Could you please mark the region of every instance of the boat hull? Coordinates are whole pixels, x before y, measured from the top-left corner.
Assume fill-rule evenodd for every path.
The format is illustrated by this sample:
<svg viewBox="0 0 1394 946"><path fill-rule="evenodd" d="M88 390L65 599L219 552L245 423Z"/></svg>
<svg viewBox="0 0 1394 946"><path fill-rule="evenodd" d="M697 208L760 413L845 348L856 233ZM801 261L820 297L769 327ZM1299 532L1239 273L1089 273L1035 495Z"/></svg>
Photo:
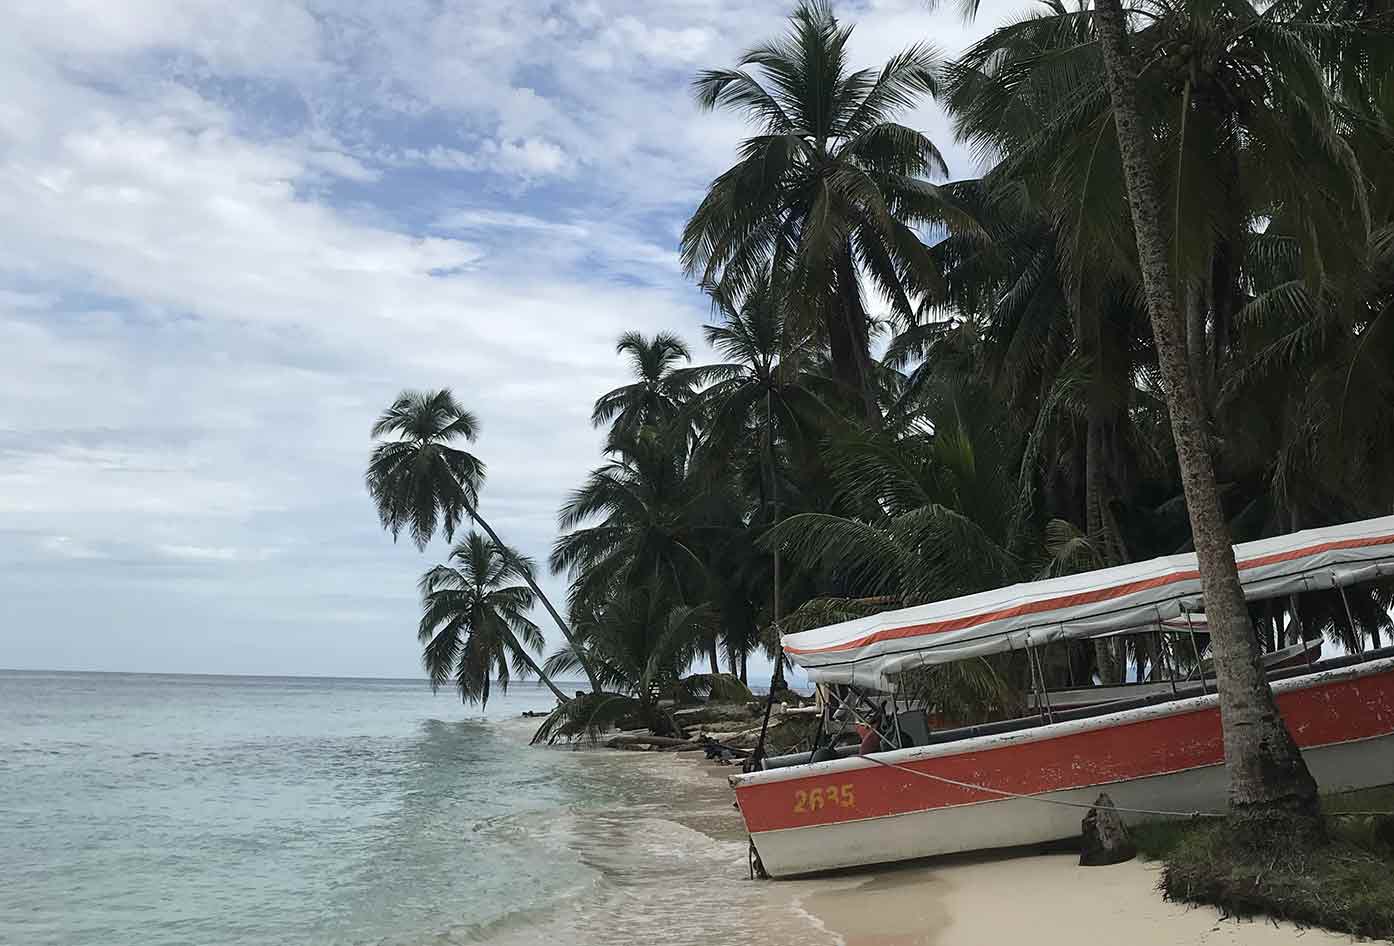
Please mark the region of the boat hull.
<svg viewBox="0 0 1394 946"><path fill-rule="evenodd" d="M1032 844L1078 836L1083 811L1105 790L1120 808L1165 812L1224 811L1228 789L1216 696L1209 695L1004 734L731 777L738 803L766 872L776 877L967 851ZM1323 791L1342 791L1394 783L1394 658L1277 682L1273 686L1279 707ZM1159 816L1124 811L1126 821Z"/></svg>

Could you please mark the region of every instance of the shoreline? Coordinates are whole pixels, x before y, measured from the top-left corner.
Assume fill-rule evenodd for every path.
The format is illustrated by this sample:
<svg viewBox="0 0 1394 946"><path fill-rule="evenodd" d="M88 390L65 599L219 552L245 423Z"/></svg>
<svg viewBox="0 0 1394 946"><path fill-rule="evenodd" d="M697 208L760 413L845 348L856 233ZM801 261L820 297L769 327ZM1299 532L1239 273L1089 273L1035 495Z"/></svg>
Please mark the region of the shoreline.
<svg viewBox="0 0 1394 946"><path fill-rule="evenodd" d="M1123 942L1136 946L1288 946L1298 940L1309 946L1351 946L1353 937L1257 917L1252 919L1225 918L1214 908L1166 901L1158 887L1161 863L1140 859L1103 867L1078 867L1078 853L1010 850L956 855L813 877L758 881L808 923L812 935L822 934L842 946L989 946L1014 940L1038 946L1078 946L1082 934L1104 943ZM735 769L688 754L663 753L672 756L675 768L722 781ZM744 827L736 810L728 807L731 832L744 836Z"/></svg>

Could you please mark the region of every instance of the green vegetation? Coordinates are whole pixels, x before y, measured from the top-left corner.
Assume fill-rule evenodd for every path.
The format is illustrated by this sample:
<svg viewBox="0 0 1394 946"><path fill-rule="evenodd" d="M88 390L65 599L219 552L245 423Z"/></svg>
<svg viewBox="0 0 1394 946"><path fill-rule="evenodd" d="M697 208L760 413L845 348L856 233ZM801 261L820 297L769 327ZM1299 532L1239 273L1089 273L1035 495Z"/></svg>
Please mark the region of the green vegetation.
<svg viewBox="0 0 1394 946"><path fill-rule="evenodd" d="M1132 829L1141 854L1165 863L1159 886L1170 900L1213 905L1230 915L1244 917L1260 914L1364 937L1394 939L1394 816L1359 815L1328 818L1330 837L1321 842L1294 838L1254 840L1243 835L1241 826L1218 820L1155 822ZM1322 807L1329 815L1339 812L1394 812L1394 786L1324 798Z"/></svg>
<svg viewBox="0 0 1394 946"><path fill-rule="evenodd" d="M528 586L506 584L531 572L532 563L472 530L451 552L449 563L435 566L422 576L419 587L424 605L417 636L423 645L423 662L434 689L453 679L464 701L486 704L494 681L505 691L510 680L510 664L523 666L538 674L560 701L566 698L529 654L541 648L544 637L526 614L535 598Z"/></svg>
<svg viewBox="0 0 1394 946"><path fill-rule="evenodd" d="M545 667L587 672L593 694L561 706L544 733L573 736L625 718L664 730L668 703L694 698L723 671L744 681L751 654L778 655L778 633L1056 574L1197 549L1209 589L1234 572L1228 544L1394 510L1394 119L1394 14L1386 0L1141 0L1075 8L1050 0L991 33L951 63L916 43L876 68L853 70L846 53L852 29L817 0L795 9L785 34L694 80L698 105L747 117L752 132L695 209L682 235L681 261L712 302L711 364L677 335L624 333L616 345L634 377L596 400L591 420L606 432L604 460L563 504L549 566L569 579L567 645ZM450 444L473 436L476 425L446 392L405 396L384 415L368 480L386 528L423 541L470 516L503 548L477 511L482 465ZM1222 700L1260 715L1268 695L1247 653L1325 636L1351 649L1391 641L1394 586L1386 579L1341 596L1329 589L1246 607L1234 594L1208 593ZM965 721L1014 713L1030 674L1022 654L916 672L906 690L940 715ZM1308 806L1311 785L1283 734L1256 727L1230 760L1239 807ZM1159 672L1155 641L1135 637L1051 649L1044 672L1049 685ZM935 143L902 121L931 95L950 112L954 134L980 157L981 176L951 181ZM512 653L514 673L527 672L533 653Z"/></svg>

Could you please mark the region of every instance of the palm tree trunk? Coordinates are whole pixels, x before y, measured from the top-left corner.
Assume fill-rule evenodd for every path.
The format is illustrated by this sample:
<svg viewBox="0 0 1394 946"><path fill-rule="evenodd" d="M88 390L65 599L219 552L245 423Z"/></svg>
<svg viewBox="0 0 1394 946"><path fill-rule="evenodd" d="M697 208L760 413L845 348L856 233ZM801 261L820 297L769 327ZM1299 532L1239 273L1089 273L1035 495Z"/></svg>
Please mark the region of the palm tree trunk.
<svg viewBox="0 0 1394 946"><path fill-rule="evenodd" d="M542 603L572 648L588 678L592 692L598 693L601 689L594 672L585 658L583 649L579 646L568 627L550 601L535 582L530 569L521 569L525 582ZM494 530L472 505L467 505L466 509L471 517L486 533L494 544L502 549L507 548ZM558 692L559 697L566 699Z"/></svg>
<svg viewBox="0 0 1394 946"><path fill-rule="evenodd" d="M1103 552L1103 565L1119 564L1112 557L1106 536L1103 516L1104 488L1102 425L1097 408L1090 405L1086 431L1085 470L1085 530L1091 541L1098 543ZM1093 642L1097 669L1101 685L1123 683L1125 666L1119 659L1117 649L1119 638L1097 638Z"/></svg>
<svg viewBox="0 0 1394 946"><path fill-rule="evenodd" d="M867 316L860 299L860 290L856 277L856 270L850 242L839 255L837 266L837 291L828 304L826 322L835 374L840 382L861 399L868 427L878 429L882 420L874 391Z"/></svg>
<svg viewBox="0 0 1394 946"><path fill-rule="evenodd" d="M1202 408L1210 397L1208 343L1206 331L1206 312L1205 307L1208 294L1202 285L1196 283L1186 287L1186 342L1190 371L1202 399ZM1173 236L1179 240L1180 233Z"/></svg>
<svg viewBox="0 0 1394 946"><path fill-rule="evenodd" d="M710 670L713 675L717 675L721 674L717 639L714 637L710 639L708 647L708 655L710 663Z"/></svg>
<svg viewBox="0 0 1394 946"><path fill-rule="evenodd" d="M553 692L559 702L566 703L570 698L560 691L551 679L521 644L515 641L518 645L516 651L524 660L541 681Z"/></svg>
<svg viewBox="0 0 1394 946"><path fill-rule="evenodd" d="M1251 628L1215 478L1200 400L1189 368L1184 330L1176 302L1176 290L1162 220L1160 190L1149 150L1149 130L1143 125L1137 104L1136 73L1121 0L1096 0L1095 14L1136 237L1140 267L1173 428L1173 434L1189 514L1214 652L1226 761L1230 777L1230 807L1235 813L1268 818L1297 815L1316 820L1320 817L1316 785L1278 711L1262 671L1260 650Z"/></svg>

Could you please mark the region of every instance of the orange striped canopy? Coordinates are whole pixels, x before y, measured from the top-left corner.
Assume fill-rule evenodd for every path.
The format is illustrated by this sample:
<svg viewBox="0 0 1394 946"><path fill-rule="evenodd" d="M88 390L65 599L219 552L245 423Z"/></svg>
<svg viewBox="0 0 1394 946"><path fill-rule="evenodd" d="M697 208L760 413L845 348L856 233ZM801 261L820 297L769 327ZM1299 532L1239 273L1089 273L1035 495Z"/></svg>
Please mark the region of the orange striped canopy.
<svg viewBox="0 0 1394 946"><path fill-rule="evenodd" d="M784 652L816 682L854 684L872 689L889 690L889 677L914 667L955 661L1067 639L1095 637L1164 626L1188 613L1203 611L1203 598L1194 552L1040 581L1023 583L957 598L873 615L782 637ZM1344 586L1394 574L1394 515L1239 544L1234 547L1245 598L1257 600L1309 590ZM1196 630L1203 630L1203 619L1197 618Z"/></svg>

